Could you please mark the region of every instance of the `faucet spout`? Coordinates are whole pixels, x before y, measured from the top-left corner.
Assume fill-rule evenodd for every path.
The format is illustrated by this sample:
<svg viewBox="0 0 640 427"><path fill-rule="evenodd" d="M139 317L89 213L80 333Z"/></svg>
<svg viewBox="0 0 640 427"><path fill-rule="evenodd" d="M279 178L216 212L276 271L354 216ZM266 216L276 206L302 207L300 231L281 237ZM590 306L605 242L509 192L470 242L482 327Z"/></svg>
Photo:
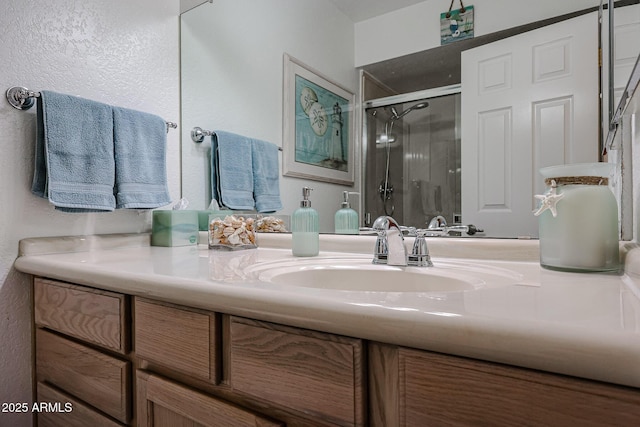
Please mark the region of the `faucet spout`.
<svg viewBox="0 0 640 427"><path fill-rule="evenodd" d="M377 231L387 231L392 228L400 230L400 226L395 219L390 216L383 216L385 215L377 217L373 224L372 228Z"/></svg>
<svg viewBox="0 0 640 427"><path fill-rule="evenodd" d="M378 235L375 246L373 263L380 264L407 266L407 252L404 243L404 239L401 227L396 220L389 216L380 216L373 222L373 228Z"/></svg>

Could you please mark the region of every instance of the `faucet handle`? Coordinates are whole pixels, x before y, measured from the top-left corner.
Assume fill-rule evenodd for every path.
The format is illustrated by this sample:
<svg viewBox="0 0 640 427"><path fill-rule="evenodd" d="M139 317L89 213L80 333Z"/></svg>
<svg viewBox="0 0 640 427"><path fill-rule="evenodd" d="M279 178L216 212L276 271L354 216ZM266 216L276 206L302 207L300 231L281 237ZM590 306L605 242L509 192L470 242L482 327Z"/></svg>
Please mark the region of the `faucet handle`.
<svg viewBox="0 0 640 427"><path fill-rule="evenodd" d="M387 264L388 253L389 251L386 230L381 230L376 230L377 234L376 243L375 242L373 264Z"/></svg>
<svg viewBox="0 0 640 427"><path fill-rule="evenodd" d="M429 252L425 236L428 234L428 230L420 229L412 229L416 236L415 238L412 250L412 253L408 257L408 265L412 266L429 267L433 266L429 253Z"/></svg>

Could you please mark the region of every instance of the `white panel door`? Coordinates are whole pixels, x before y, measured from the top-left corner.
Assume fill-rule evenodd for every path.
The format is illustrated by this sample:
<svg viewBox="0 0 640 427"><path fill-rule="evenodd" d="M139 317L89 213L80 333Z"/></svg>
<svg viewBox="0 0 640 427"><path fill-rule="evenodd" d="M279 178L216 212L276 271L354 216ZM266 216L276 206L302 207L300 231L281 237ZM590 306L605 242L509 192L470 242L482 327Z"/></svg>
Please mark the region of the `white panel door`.
<svg viewBox="0 0 640 427"><path fill-rule="evenodd" d="M597 13L586 15L462 52L462 221L484 229L487 235L493 237L538 236L537 218L531 214L535 207L534 195L544 191L544 183L538 171L541 167L569 163L593 162L598 160L598 76Z"/></svg>

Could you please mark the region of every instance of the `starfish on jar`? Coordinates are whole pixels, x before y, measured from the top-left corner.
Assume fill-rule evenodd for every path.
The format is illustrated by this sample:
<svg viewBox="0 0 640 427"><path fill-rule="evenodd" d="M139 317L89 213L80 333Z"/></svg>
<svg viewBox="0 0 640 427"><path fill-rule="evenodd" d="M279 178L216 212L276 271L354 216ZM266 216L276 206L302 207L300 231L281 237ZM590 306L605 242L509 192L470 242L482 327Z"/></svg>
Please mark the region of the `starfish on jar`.
<svg viewBox="0 0 640 427"><path fill-rule="evenodd" d="M535 216L538 216L548 209L551 211L553 217L557 217L557 208L556 206L559 200L561 200L564 196L564 194L557 194L557 185L555 180L551 180L551 188L546 194L542 195L535 195L534 197L540 201L540 206L534 213Z"/></svg>

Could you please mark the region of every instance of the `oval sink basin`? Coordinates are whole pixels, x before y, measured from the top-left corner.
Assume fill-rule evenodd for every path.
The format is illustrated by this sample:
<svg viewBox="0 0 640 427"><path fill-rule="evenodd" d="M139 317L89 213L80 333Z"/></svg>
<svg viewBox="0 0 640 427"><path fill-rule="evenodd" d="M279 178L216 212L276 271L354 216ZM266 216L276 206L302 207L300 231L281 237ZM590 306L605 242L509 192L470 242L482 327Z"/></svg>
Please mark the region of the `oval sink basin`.
<svg viewBox="0 0 640 427"><path fill-rule="evenodd" d="M520 276L508 270L461 262L439 262L433 267L403 267L371 264L369 259L324 259L268 263L249 268L258 275L259 280L281 285L343 291L380 292L457 292L474 290L489 287L503 286L517 283Z"/></svg>

